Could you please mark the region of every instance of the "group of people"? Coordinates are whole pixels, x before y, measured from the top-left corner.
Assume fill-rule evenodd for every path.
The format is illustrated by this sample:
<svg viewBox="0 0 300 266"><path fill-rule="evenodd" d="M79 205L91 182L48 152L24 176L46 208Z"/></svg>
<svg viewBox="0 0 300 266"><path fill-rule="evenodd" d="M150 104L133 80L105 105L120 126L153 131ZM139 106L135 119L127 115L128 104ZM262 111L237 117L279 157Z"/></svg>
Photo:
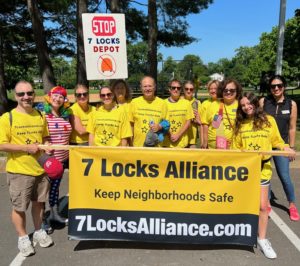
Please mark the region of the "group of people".
<svg viewBox="0 0 300 266"><path fill-rule="evenodd" d="M8 152L6 171L12 205L12 220L18 234L18 248L25 257L31 255L35 252L26 230L26 210L32 201L32 214L35 230L32 239L43 247L51 246L54 242L42 226L45 202L49 200L50 212L49 220L66 224L68 220L59 215L58 207L60 178L48 179L38 161L39 156L44 152L39 144L108 146L161 147L175 148L234 149L265 151L276 149L288 151L291 157L273 156L278 175L282 183L289 202L289 214L292 221L299 221L299 216L295 203L295 194L289 171L289 161L295 159L294 149L297 114L297 104L285 96L284 92L286 85L285 78L276 74L269 82L270 96L260 99L251 92L243 92L240 84L235 79L228 79L221 82L214 80L206 84L210 98L201 103L195 96L195 86L190 80L182 84L178 79L171 80L168 85L169 96L166 100L156 96L156 82L151 76L144 76L140 82L142 96L132 99L128 85L124 80L116 80L109 86L102 87L99 92L101 104L97 109L89 103L89 89L83 85L77 85L74 92L76 101L70 108L66 89L59 86L53 87L46 96L42 114L33 107L35 93L30 83L21 80L15 87L15 97L18 104L16 108L0 117L0 150ZM268 259L278 257L266 237L268 218L268 213L271 209L270 203L271 156L263 156L261 167L261 189L258 240L258 245ZM45 152L59 160L64 168L68 168L68 150L47 150Z"/></svg>

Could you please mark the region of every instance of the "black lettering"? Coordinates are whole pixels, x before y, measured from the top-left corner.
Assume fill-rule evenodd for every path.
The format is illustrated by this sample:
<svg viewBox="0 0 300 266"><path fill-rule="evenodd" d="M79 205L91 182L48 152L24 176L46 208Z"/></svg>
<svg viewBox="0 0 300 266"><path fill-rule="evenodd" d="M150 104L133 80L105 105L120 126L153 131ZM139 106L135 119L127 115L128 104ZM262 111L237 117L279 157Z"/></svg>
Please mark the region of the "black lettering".
<svg viewBox="0 0 300 266"><path fill-rule="evenodd" d="M149 165L145 164L141 164L141 160L137 160L137 177L142 177L140 176L147 177L148 177L147 172L146 173L145 168Z"/></svg>
<svg viewBox="0 0 300 266"><path fill-rule="evenodd" d="M171 176L175 177L173 178L178 178L178 173L176 163L174 161L170 161L167 166L166 173L165 172L165 177L168 178Z"/></svg>
<svg viewBox="0 0 300 266"><path fill-rule="evenodd" d="M149 172L150 170L149 175L151 177L158 177L159 173L158 168L159 170L159 166L155 164L151 164L150 166L149 164Z"/></svg>
<svg viewBox="0 0 300 266"><path fill-rule="evenodd" d="M116 177L122 176L123 172L123 165L120 163L115 163L113 166L112 172L114 176L118 176Z"/></svg>
<svg viewBox="0 0 300 266"><path fill-rule="evenodd" d="M102 159L101 162L101 176L111 176L112 174L106 171L106 159Z"/></svg>

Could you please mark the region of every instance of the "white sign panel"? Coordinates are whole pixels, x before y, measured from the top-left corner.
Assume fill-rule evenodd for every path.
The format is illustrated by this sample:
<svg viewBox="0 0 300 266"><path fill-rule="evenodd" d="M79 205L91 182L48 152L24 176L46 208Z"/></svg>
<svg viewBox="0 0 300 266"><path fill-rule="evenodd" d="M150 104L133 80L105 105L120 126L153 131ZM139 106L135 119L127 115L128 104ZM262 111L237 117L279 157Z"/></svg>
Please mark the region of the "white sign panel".
<svg viewBox="0 0 300 266"><path fill-rule="evenodd" d="M113 79L126 78L128 77L127 62L126 39L125 28L125 18L124 14L91 14L87 13L82 15L83 28L85 55L86 63L87 79L90 80Z"/></svg>

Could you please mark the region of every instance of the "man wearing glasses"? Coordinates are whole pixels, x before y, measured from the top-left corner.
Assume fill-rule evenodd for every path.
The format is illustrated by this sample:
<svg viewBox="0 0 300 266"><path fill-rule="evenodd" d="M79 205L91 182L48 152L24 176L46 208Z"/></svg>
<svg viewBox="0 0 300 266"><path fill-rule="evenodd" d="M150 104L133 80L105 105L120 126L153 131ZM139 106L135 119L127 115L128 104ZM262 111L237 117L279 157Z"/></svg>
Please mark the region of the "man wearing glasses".
<svg viewBox="0 0 300 266"><path fill-rule="evenodd" d="M36 253L26 231L26 215L25 213L31 201L32 205L32 217L35 230L33 237L33 243L39 243L41 247L48 247L52 245L53 241L41 227L45 201L48 199L49 183L44 173L44 169L39 164L37 159L40 154L40 149L38 144L44 143L44 138L49 135L45 118L36 110L32 108L35 94L30 82L21 81L16 84L15 90L15 96L18 106L9 113L5 113L0 119L0 150L8 153L6 169L10 196L13 207L12 210L12 220L18 235L18 247L22 256L29 256Z"/></svg>
<svg viewBox="0 0 300 266"><path fill-rule="evenodd" d="M156 88L156 84L154 79L150 76L145 76L140 80L140 85L143 95L132 100L130 104L129 116L129 120L133 128L133 146L138 147L144 146L146 136L149 130L156 132L161 131L162 127L159 123L166 118L167 112L167 106L165 101L155 95Z"/></svg>
<svg viewBox="0 0 300 266"><path fill-rule="evenodd" d="M181 84L179 80L173 79L169 84L169 90L170 96L165 100L167 104L168 108L167 119L170 123L169 135L165 139L162 145L165 147L178 148L183 148L188 147L189 141L188 130L191 125L191 121L194 117L194 112L193 114L192 106L188 100L180 98L181 90Z"/></svg>

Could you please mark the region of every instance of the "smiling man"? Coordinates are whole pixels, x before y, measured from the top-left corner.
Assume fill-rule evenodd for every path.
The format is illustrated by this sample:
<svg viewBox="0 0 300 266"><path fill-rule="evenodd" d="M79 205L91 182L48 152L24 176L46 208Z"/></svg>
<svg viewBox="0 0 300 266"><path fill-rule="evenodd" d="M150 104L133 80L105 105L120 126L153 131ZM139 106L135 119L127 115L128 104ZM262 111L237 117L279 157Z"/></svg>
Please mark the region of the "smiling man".
<svg viewBox="0 0 300 266"><path fill-rule="evenodd" d="M12 220L18 235L18 248L23 256L33 255L35 251L26 231L26 211L31 201L32 207L31 213L35 230L33 236L33 243L39 243L41 247L48 247L53 244L51 237L41 228L44 204L48 197L49 183L44 173L44 169L40 165L37 160L40 154L40 149L38 144L44 143L44 138L48 136L47 124L45 118L37 110L33 109L33 105L35 93L30 83L23 81L19 81L15 87L15 98L18 104L17 107L10 112L3 115L0 119L0 150L8 153L6 169L10 197L12 204Z"/></svg>
<svg viewBox="0 0 300 266"><path fill-rule="evenodd" d="M141 90L143 95L137 98L133 99L130 104L129 119L131 123L133 130L133 146L140 147L144 146L145 139L148 132L150 130L154 132L157 132L163 128L159 123L166 118L167 110L167 106L165 101L155 95L156 88L156 84L154 79L150 76L145 76L141 79L140 84Z"/></svg>
<svg viewBox="0 0 300 266"><path fill-rule="evenodd" d="M184 148L188 147L189 142L188 131L191 125L191 120L195 117L192 108L191 104L187 99L180 98L181 92L181 84L179 80L173 79L175 80L170 81L169 85L169 89L170 97L165 100L167 104L168 108L167 119L170 123L169 133L166 137L162 145L165 147L176 148Z"/></svg>

